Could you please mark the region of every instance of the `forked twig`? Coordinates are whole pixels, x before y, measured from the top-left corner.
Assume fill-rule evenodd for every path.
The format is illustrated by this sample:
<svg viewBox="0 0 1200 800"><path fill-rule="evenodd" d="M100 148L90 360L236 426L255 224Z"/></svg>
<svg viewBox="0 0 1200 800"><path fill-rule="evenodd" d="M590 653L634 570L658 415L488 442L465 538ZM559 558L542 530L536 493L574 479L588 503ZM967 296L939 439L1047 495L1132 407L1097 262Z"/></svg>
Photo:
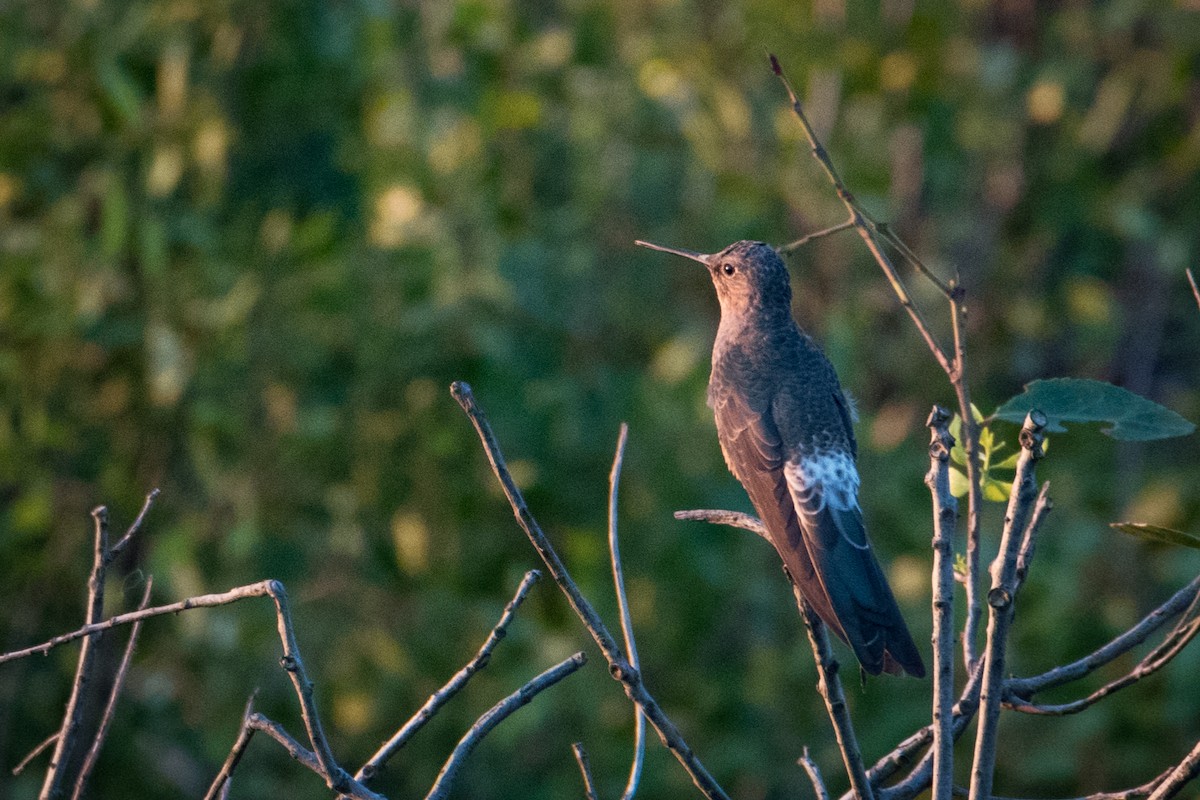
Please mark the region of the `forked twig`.
<svg viewBox="0 0 1200 800"><path fill-rule="evenodd" d="M466 383L457 381L450 386L452 395L468 416L476 430L492 468L510 504L516 519L576 614L588 630L608 664L610 674L620 682L628 697L637 705L663 742L684 768L700 791L708 798L728 798L726 794L688 745L678 730L643 684L639 673L624 656L612 635L592 606L581 593L555 550L534 518L508 470L498 444L484 414Z"/></svg>

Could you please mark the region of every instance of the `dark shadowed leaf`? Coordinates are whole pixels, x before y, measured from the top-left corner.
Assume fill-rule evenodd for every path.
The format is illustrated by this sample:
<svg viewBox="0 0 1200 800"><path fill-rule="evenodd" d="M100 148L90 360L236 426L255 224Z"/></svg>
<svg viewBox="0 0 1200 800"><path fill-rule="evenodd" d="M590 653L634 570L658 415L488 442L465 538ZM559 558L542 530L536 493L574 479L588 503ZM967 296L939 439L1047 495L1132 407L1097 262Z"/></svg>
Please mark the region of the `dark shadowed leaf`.
<svg viewBox="0 0 1200 800"><path fill-rule="evenodd" d="M1200 537L1187 533L1168 528L1144 523L1119 522L1110 524L1110 527L1135 536L1155 542L1184 546L1200 550Z"/></svg>
<svg viewBox="0 0 1200 800"><path fill-rule="evenodd" d="M1030 382L1025 388L1025 392L1008 400L993 413L994 418L1020 424L1031 409L1038 408L1048 416L1050 432L1064 432L1063 422L1106 422L1112 425L1101 431L1118 440L1142 441L1182 436L1194 432L1195 425L1169 409L1124 389L1104 382L1085 379L1057 378Z"/></svg>

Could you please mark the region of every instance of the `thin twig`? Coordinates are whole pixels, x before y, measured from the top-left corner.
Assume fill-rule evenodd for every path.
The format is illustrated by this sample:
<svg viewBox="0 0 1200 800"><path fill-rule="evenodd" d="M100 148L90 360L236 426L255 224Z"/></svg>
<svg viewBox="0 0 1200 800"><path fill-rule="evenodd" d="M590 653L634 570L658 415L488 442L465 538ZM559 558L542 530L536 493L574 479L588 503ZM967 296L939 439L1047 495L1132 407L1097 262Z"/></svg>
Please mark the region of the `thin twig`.
<svg viewBox="0 0 1200 800"><path fill-rule="evenodd" d="M1025 530L1017 557L1015 570L1016 586L1018 590L1024 584L1035 550L1038 535L1046 517L1053 508L1053 503L1048 494L1050 482L1045 480L1042 485L1031 515L1030 521Z"/></svg>
<svg viewBox="0 0 1200 800"><path fill-rule="evenodd" d="M834 167L826 149L817 137L792 86L784 74L778 61L772 54L770 58L773 71L779 78L788 94L794 114L800 122L814 157L819 163L850 215L850 220L864 242L883 270L902 306L909 315L928 347L944 370L949 374L953 368L951 361L928 327L920 310L914 303L896 269L876 238L870 217L848 190ZM929 277L941 287L945 284L928 272Z"/></svg>
<svg viewBox="0 0 1200 800"><path fill-rule="evenodd" d="M802 755L798 760L798 764L805 770L812 784L816 798L816 800L830 800L830 796L818 766L811 758L807 747L804 747Z"/></svg>
<svg viewBox="0 0 1200 800"><path fill-rule="evenodd" d="M617 446L610 474L608 516L608 540L613 577L626 655L632 667L636 670L640 669L620 555L618 539L618 493L621 469L628 436L628 426L623 422L620 427ZM634 753L629 775L621 800L631 800L636 794L643 766L645 746L645 718L635 704Z"/></svg>
<svg viewBox="0 0 1200 800"><path fill-rule="evenodd" d="M440 800L448 794L450 786L463 762L481 740L501 722L518 709L529 703L538 694L579 669L586 661L585 653L578 652L536 677L494 706L477 720L459 742L442 768L425 800Z"/></svg>
<svg viewBox="0 0 1200 800"><path fill-rule="evenodd" d="M806 235L786 245L780 246L777 250L782 256L788 256L804 245L814 240L845 230L855 227L855 220L852 218L843 222Z"/></svg>
<svg viewBox="0 0 1200 800"><path fill-rule="evenodd" d="M1026 713L1038 715L1059 716L1077 713L1110 695L1133 684L1157 671L1166 665L1194 639L1200 630L1200 617L1190 617L1186 616L1167 637L1138 663L1136 667L1124 676L1108 683L1085 697L1069 703L1051 705L1031 703L1029 699L1015 696L1010 688L1005 695L1005 707Z"/></svg>
<svg viewBox="0 0 1200 800"><path fill-rule="evenodd" d="M642 711L665 745L682 765L701 792L708 798L728 798L726 794L690 748L678 730L643 684L638 670L634 669L622 653L611 633L578 588L560 558L534 518L508 470L498 444L484 415L466 382L456 382L451 385L452 395L469 417L479 436L492 468L510 504L516 519L576 614L591 634L607 663L612 677L620 682L627 695Z"/></svg>
<svg viewBox="0 0 1200 800"><path fill-rule="evenodd" d="M714 524L725 525L738 528L752 532L770 542L769 536L763 523L756 517L740 512L725 510L697 509L695 510L683 510L674 512L674 519L702 521Z"/></svg>
<svg viewBox="0 0 1200 800"><path fill-rule="evenodd" d="M103 742L107 735L114 716L116 704L124 683L131 660L140 633L141 621L133 623L124 652L113 681L106 704L91 745L77 776L72 800L81 798L88 779L96 764ZM148 605L154 580L150 577L146 582L143 595L138 607L143 610Z"/></svg>
<svg viewBox="0 0 1200 800"><path fill-rule="evenodd" d="M1156 631L1187 608L1200 597L1200 576L1198 576L1132 627L1091 653L1071 663L1054 668L1038 675L1024 678L1010 678L1006 683L1006 688L1011 695L1028 699L1038 692L1078 680L1117 658L1143 642Z"/></svg>
<svg viewBox="0 0 1200 800"><path fill-rule="evenodd" d="M1148 800L1167 800L1182 790L1185 785L1200 774L1200 741L1190 752L1166 777L1157 787L1150 796Z"/></svg>
<svg viewBox="0 0 1200 800"><path fill-rule="evenodd" d="M587 755L582 742L575 742L572 746L572 751L580 769L584 786L586 800L598 800L597 792Z"/></svg>
<svg viewBox="0 0 1200 800"><path fill-rule="evenodd" d="M83 709L82 698L97 666L96 654L101 632L85 638L80 653L75 677L60 729L38 800L54 800L66 794L66 768L73 757L73 751L78 742ZM104 591L108 548L108 511L103 505L92 510L93 524L93 564L88 583L88 594L85 624L91 625L103 620Z"/></svg>
<svg viewBox="0 0 1200 800"><path fill-rule="evenodd" d="M932 601L934 670L933 675L933 773L932 800L950 800L953 787L953 737L951 733L954 697L954 644L953 611L954 578L953 559L953 538L957 512L957 503L950 490L948 461L955 441L948 429L951 413L939 406L934 406L927 420L931 433L930 452L930 468L925 480L931 492L934 512Z"/></svg>
<svg viewBox="0 0 1200 800"><path fill-rule="evenodd" d="M1187 268L1185 272L1194 297L1196 300L1198 306L1200 306L1200 287L1197 286L1197 283L1190 268Z"/></svg>
<svg viewBox="0 0 1200 800"><path fill-rule="evenodd" d="M507 629L531 588L542 575L538 570L530 570L524 576L512 598L506 606L500 618L473 659L463 667L444 685L427 699L420 709L386 742L371 757L355 775L355 779L365 783L373 779L392 756L399 750L439 711L441 707L461 690L475 674L489 663L493 650L506 635Z"/></svg>
<svg viewBox="0 0 1200 800"><path fill-rule="evenodd" d="M1047 423L1047 417L1036 408L1028 413L1020 434L1022 452L1018 461L998 553L991 567L992 586L988 594L989 613L979 722L971 774L970 800L990 800L997 747L997 730L1004 689L1008 633L1014 614L1013 602L1016 590L1016 563L1024 531L1037 495L1035 465L1042 455L1043 430Z"/></svg>
<svg viewBox="0 0 1200 800"><path fill-rule="evenodd" d="M60 733L56 731L33 748L12 770L12 774L16 776L20 775L29 764L56 742Z"/></svg>
<svg viewBox="0 0 1200 800"><path fill-rule="evenodd" d="M238 735L227 757L220 770L213 780L203 800L217 800L226 789L232 778L233 771L237 766L245 752L256 730L250 723L256 691L251 694L247 702L242 716L242 720Z"/></svg>
<svg viewBox="0 0 1200 800"><path fill-rule="evenodd" d="M825 702L854 796L859 800L874 800L874 793L866 772L838 673L839 665L833 653L825 626L800 593L798 587L793 585L794 594L803 618L818 669L818 690Z"/></svg>
<svg viewBox="0 0 1200 800"><path fill-rule="evenodd" d="M129 542L139 531L150 509L160 493L160 489L156 488L148 493L139 513L124 535L109 549L106 562L110 563L117 558Z"/></svg>
<svg viewBox="0 0 1200 800"><path fill-rule="evenodd" d="M221 606L251 597L269 596L271 580L256 583L237 587L226 592L194 597L166 605L116 615L98 623L88 624L72 632L58 636L37 645L0 655L0 664L39 654L44 654L61 645L116 627L152 617L176 613L194 608Z"/></svg>
<svg viewBox="0 0 1200 800"><path fill-rule="evenodd" d="M250 714L246 724L252 729L266 734L283 746L291 758L314 773L323 776L321 763L316 755L293 737L278 723L257 712ZM384 800L381 796L363 789L367 792L367 796Z"/></svg>

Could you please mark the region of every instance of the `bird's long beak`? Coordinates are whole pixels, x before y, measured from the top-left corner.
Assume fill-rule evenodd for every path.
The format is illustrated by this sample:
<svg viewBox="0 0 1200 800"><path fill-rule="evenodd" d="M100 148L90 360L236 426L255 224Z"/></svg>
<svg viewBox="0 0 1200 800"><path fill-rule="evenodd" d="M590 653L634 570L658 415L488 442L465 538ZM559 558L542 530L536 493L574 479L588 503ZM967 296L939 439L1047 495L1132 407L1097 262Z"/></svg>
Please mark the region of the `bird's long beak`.
<svg viewBox="0 0 1200 800"><path fill-rule="evenodd" d="M676 255L681 256L708 266L709 266L714 255L708 254L702 254L694 251L678 248L674 248L660 245L636 239L635 244L641 246L654 250Z"/></svg>

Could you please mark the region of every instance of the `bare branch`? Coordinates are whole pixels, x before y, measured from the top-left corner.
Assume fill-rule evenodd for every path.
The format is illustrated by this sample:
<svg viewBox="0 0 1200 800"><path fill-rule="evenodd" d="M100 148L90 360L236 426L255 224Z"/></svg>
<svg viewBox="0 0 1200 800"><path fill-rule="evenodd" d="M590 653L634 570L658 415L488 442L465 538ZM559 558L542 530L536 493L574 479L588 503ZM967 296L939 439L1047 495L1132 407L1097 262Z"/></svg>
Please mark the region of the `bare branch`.
<svg viewBox="0 0 1200 800"><path fill-rule="evenodd" d="M514 712L528 703L541 692L579 669L586 661L585 653L579 652L539 675L494 706L476 721L460 741L442 768L425 800L439 800L447 795L451 784L463 762L483 737Z"/></svg>
<svg viewBox="0 0 1200 800"><path fill-rule="evenodd" d="M859 800L874 800L874 793L867 776L840 680L838 676L839 664L834 656L824 624L800 594L799 590L793 583L793 591L804 621L818 670L818 690L824 700L854 795Z"/></svg>
<svg viewBox="0 0 1200 800"><path fill-rule="evenodd" d="M813 156L821 166L850 215L850 220L864 242L884 272L902 306L909 315L929 349L947 374L951 374L953 366L949 358L930 330L920 310L914 303L897 271L875 236L873 221L849 191L838 174L824 146L817 137L803 110L801 103L775 57L770 56L772 67L788 94L795 115L799 121L810 145ZM932 273L927 271L927 276L948 294L950 289Z"/></svg>
<svg viewBox="0 0 1200 800"><path fill-rule="evenodd" d="M551 544L532 515L508 470L498 444L487 420L466 383L457 381L450 386L452 395L469 417L479 436L493 470L512 508L515 517L571 606L596 642L609 667L610 674L621 683L627 695L642 711L665 745L682 765L702 793L708 798L727 798L726 794L696 756L677 729L642 683L640 674L623 655L615 640L594 609L582 594Z"/></svg>
<svg viewBox="0 0 1200 800"><path fill-rule="evenodd" d="M240 761L253 736L256 729L250 723L256 691L251 695L247 702L242 716L242 720L238 735L223 765L211 784L203 800L215 800L225 793L232 778L232 773Z"/></svg>
<svg viewBox="0 0 1200 800"><path fill-rule="evenodd" d="M399 750L437 713L443 705L459 692L475 674L489 663L492 652L507 633L507 629L531 588L542 575L538 570L530 570L525 575L512 598L506 606L499 620L473 659L462 668L444 685L426 700L420 709L372 756L354 776L356 780L368 782L374 778L390 758Z"/></svg>
<svg viewBox="0 0 1200 800"><path fill-rule="evenodd" d="M1194 297L1199 307L1200 305L1200 288L1198 288L1196 281L1190 268L1187 268L1185 272Z"/></svg>
<svg viewBox="0 0 1200 800"><path fill-rule="evenodd" d="M13 768L12 773L15 776L20 775L29 764L56 742L60 733L56 731L37 745Z"/></svg>
<svg viewBox="0 0 1200 800"><path fill-rule="evenodd" d="M980 717L971 775L970 800L990 800L997 747L997 729L1004 690L1008 632L1013 618L1013 602L1017 586L1016 570L1018 553L1037 493L1035 465L1042 455L1043 430L1047 423L1046 415L1034 408L1027 416L1020 434L1022 448L1010 497L998 553L991 567L992 586L988 594L989 618L984 662Z"/></svg>
<svg viewBox="0 0 1200 800"><path fill-rule="evenodd" d="M1110 695L1137 682L1159 670L1168 663L1192 641L1200 630L1200 618L1185 614L1183 619L1162 642L1142 659L1133 670L1120 678L1112 681L1083 698L1069 703L1053 705L1035 704L1024 698L1015 696L1010 689L1005 694L1005 706L1021 712L1039 715L1059 716L1077 713Z"/></svg>
<svg viewBox="0 0 1200 800"><path fill-rule="evenodd" d="M1171 770L1150 796L1148 800L1167 800L1179 793L1188 782L1200 775L1200 741L1181 762Z"/></svg>
<svg viewBox="0 0 1200 800"><path fill-rule="evenodd" d="M788 244L777 248L779 253L785 257L790 255L798 249L812 241L845 230L855 227L855 220L852 218L843 222L806 235Z"/></svg>
<svg viewBox="0 0 1200 800"><path fill-rule="evenodd" d="M586 800L598 800L598 797L588 758L585 750L581 742L575 742L572 746L572 750L580 769L585 790L585 796Z"/></svg>
<svg viewBox="0 0 1200 800"><path fill-rule="evenodd" d="M211 607L229 604L245 598L266 596L270 594L269 580L234 588L226 592L189 598L170 604L131 612L111 617L101 622L87 624L77 630L53 638L41 644L0 655L0 664L38 654L44 654L56 647L84 637L116 627L152 617L176 613L194 608Z"/></svg>
<svg viewBox="0 0 1200 800"><path fill-rule="evenodd" d="M615 591L618 605L626 655L634 670L640 670L620 555L618 539L618 493L620 476L628 435L628 425L622 422L609 479L608 539ZM640 781L645 749L645 717L635 704L634 711L635 730L634 735L634 752L626 787L622 795L622 800L631 800L635 796Z"/></svg>
<svg viewBox="0 0 1200 800"><path fill-rule="evenodd" d="M980 587L981 539L982 478L979 448L979 426L976 422L967 379L964 322L966 311L962 304L963 290L957 283L948 295L950 306L954 354L953 367L947 374L956 395L961 423L960 434L966 459L965 469L968 481L968 509L966 539L966 573L964 584L967 611L962 636L964 665L968 672L974 671L978 661L978 631L982 614L982 605L979 594Z"/></svg>
<svg viewBox="0 0 1200 800"><path fill-rule="evenodd" d="M156 488L148 493L139 513L124 535L110 548L106 557L107 562L110 563L118 557L133 537L140 529L146 516L160 493L160 489Z"/></svg>
<svg viewBox="0 0 1200 800"><path fill-rule="evenodd" d="M141 621L133 623L124 652L113 681L108 698L90 748L84 760L77 777L73 794L73 800L81 798L88 779L98 759L100 750L109 730L115 711L115 707L123 685L140 632ZM142 598L137 608L143 609L148 605L154 580L150 577L146 583Z"/></svg>
<svg viewBox="0 0 1200 800"><path fill-rule="evenodd" d="M757 517L741 512L722 510L699 509L695 510L683 510L674 512L674 518L681 520L690 520L701 521L738 528L752 532L770 542L765 526Z"/></svg>
<svg viewBox="0 0 1200 800"><path fill-rule="evenodd" d="M802 756L798 759L798 763L806 772L813 786L814 792L817 800L830 800L830 796L819 769L817 765L811 758L807 747L804 747Z"/></svg>
<svg viewBox="0 0 1200 800"><path fill-rule="evenodd" d="M954 701L954 639L953 616L954 573L953 564L953 540L957 511L957 503L950 490L948 461L955 442L948 429L951 413L939 406L934 406L927 420L931 433L930 452L930 468L925 480L931 492L934 512L933 557L933 635L933 775L932 800L950 800L953 787L953 763L952 708Z"/></svg>
<svg viewBox="0 0 1200 800"><path fill-rule="evenodd" d="M1029 567L1032 561L1036 545L1037 536L1046 517L1053 508L1053 503L1048 494L1050 482L1045 480L1042 485L1033 509L1030 521L1024 532L1016 563L1015 572L1017 590L1021 587L1026 579Z"/></svg>
<svg viewBox="0 0 1200 800"><path fill-rule="evenodd" d="M71 759L79 738L82 712L82 698L97 666L96 649L101 633L96 633L84 639L74 680L62 723L38 800L54 800L65 794L67 777L65 769ZM92 510L94 532L93 539L93 566L89 577L87 607L85 622L89 626L103 620L104 592L108 547L108 511L103 505Z"/></svg>
<svg viewBox="0 0 1200 800"><path fill-rule="evenodd" d="M1011 678L1006 683L1006 689L1011 696L1028 699L1038 692L1077 680L1112 661L1143 642L1152 634L1195 602L1200 594L1200 576L1196 576L1191 582L1146 616L1137 624L1095 651L1077 661L1057 667L1039 675L1025 678Z"/></svg>
<svg viewBox="0 0 1200 800"><path fill-rule="evenodd" d="M317 756L293 737L278 723L271 720L260 713L254 712L249 715L246 723L251 729L264 733L283 746L291 758L319 776L324 777L321 764ZM381 797L368 792L368 796Z"/></svg>

